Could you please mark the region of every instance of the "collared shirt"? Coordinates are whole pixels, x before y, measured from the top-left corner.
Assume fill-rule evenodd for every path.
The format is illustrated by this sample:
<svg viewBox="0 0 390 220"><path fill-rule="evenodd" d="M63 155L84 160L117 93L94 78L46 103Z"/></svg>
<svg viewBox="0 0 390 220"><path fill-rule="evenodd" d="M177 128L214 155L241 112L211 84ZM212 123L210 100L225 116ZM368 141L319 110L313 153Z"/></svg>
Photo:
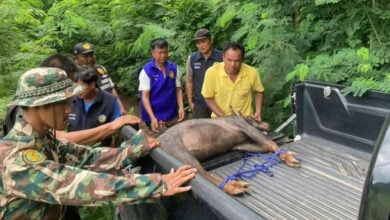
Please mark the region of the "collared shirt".
<svg viewBox="0 0 390 220"><path fill-rule="evenodd" d="M72 111L68 117L69 124L68 131L76 131L94 128L103 124L113 121L117 118L121 116L120 108L118 98L107 92L99 89L98 93L95 99L87 106L83 99L76 96L72 98ZM109 137L104 140L100 143L104 146L109 146L111 143L111 138Z"/></svg>
<svg viewBox="0 0 390 220"><path fill-rule="evenodd" d="M210 67L216 62L222 62L223 58L223 54L222 51L214 49L211 54L207 59L199 52L196 52L192 54L188 57L187 64L187 75L193 77L193 102L201 104L205 104L204 98L203 97L201 93L203 83L206 70Z"/></svg>
<svg viewBox="0 0 390 220"><path fill-rule="evenodd" d="M100 206L110 204L124 204L144 202L161 195L163 188L161 184L161 174L150 174L146 175L132 174L119 176L113 175L150 151L149 146L143 144L145 138L143 134L135 135L132 139L122 143L119 148L108 148L104 147L92 148L88 146L67 143L59 140L55 141L47 137L41 138L38 134L25 120L21 119L15 123L13 129L0 142L0 219L60 219L64 206Z"/></svg>
<svg viewBox="0 0 390 220"><path fill-rule="evenodd" d="M245 116L252 115L252 92L263 92L264 88L261 81L257 70L249 65L242 64L239 73L234 83L225 72L224 63L216 63L207 70L202 90L202 95L206 98L213 98L217 105L223 111L225 115L232 115L231 107ZM214 112L211 117L217 117Z"/></svg>

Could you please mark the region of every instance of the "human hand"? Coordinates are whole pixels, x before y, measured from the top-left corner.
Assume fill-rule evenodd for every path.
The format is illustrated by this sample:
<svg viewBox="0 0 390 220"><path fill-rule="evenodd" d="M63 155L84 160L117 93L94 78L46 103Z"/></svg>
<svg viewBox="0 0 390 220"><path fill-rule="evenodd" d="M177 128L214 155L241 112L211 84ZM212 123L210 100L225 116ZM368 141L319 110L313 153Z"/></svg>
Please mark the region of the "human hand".
<svg viewBox="0 0 390 220"><path fill-rule="evenodd" d="M176 121L180 121L179 122L184 120L185 114L184 108L179 108L178 115L178 120Z"/></svg>
<svg viewBox="0 0 390 220"><path fill-rule="evenodd" d="M158 121L155 117L151 119L151 121L150 126L152 131L154 132L158 132L159 125Z"/></svg>
<svg viewBox="0 0 390 220"><path fill-rule="evenodd" d="M261 115L259 112L256 112L253 118L258 121L261 121L262 120Z"/></svg>
<svg viewBox="0 0 390 220"><path fill-rule="evenodd" d="M191 186L182 186L182 185L195 177L196 169L191 167L190 165L185 165L174 171L173 167L170 172L170 173L162 175L163 185L165 181L165 191L162 196L170 196L179 193L189 191L191 188Z"/></svg>
<svg viewBox="0 0 390 220"><path fill-rule="evenodd" d="M147 144L149 145L150 149L153 149L159 146L160 145L160 141L152 137L147 136L146 138L147 140Z"/></svg>
<svg viewBox="0 0 390 220"><path fill-rule="evenodd" d="M193 113L194 111L194 103L192 102L190 103L189 104L190 109Z"/></svg>
<svg viewBox="0 0 390 220"><path fill-rule="evenodd" d="M124 125L129 124L137 124L141 122L141 119L135 116L131 115L124 115L111 122L111 129L114 130L118 130L124 126Z"/></svg>

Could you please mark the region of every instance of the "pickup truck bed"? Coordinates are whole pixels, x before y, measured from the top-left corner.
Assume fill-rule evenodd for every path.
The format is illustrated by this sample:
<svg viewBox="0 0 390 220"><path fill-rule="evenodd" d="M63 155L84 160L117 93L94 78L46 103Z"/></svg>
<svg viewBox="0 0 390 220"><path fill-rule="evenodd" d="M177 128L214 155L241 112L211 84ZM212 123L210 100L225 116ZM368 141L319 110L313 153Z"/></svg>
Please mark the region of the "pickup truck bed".
<svg viewBox="0 0 390 220"><path fill-rule="evenodd" d="M237 200L261 216L267 219L357 219L359 211L360 200L371 154L358 152L354 156L349 149L347 153L339 150L343 148L334 143L325 140L305 138L301 141L287 144L282 147L298 153L298 157L301 161L301 168L297 169L289 167L282 163L275 166L270 169L274 175L270 178L267 174L258 173L254 179L247 180L251 185L251 192L241 197L236 197ZM225 177L235 172L241 164L241 160L213 170L211 172L222 177ZM265 160L256 156L253 160L261 163Z"/></svg>
<svg viewBox="0 0 390 220"><path fill-rule="evenodd" d="M344 96L342 92L343 86L312 82L303 82L295 85L292 104L293 112L296 116L294 123L295 142L291 142L286 144L280 143L280 147L297 152L297 158L301 160L301 168L297 169L289 167L282 163L271 168L273 178L259 172L254 179L247 180L251 185L251 191L240 197L230 196L207 181L199 175L191 182L192 189L190 193L185 194L186 198L179 201L167 208L168 219L250 219L356 219L360 218L383 219L390 216L389 210L390 192L390 176L387 171L390 167L390 118L390 94L371 91L366 93L363 97ZM202 163L206 170L224 178L235 173L241 164L242 153L230 152ZM177 168L183 164L162 150L157 148L150 155L150 161L144 168L152 166L152 170L145 170L145 172L157 171L167 172L171 167ZM122 219L132 219L135 212L138 219L152 219L157 217L148 215L153 212L153 208L138 206L126 206L121 213ZM173 197L169 200L178 200ZM260 164L263 159L258 159Z"/></svg>

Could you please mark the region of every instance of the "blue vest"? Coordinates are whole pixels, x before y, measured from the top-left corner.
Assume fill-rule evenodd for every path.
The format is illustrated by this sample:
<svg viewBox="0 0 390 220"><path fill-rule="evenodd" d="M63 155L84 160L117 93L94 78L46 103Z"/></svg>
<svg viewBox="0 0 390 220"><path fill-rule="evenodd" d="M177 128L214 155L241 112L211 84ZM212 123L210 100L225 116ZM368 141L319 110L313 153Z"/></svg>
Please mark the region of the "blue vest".
<svg viewBox="0 0 390 220"><path fill-rule="evenodd" d="M151 107L155 116L158 120L167 121L177 116L178 114L176 94L176 86L177 68L176 64L169 61L168 60L165 67L166 71L165 77L155 64L153 57L150 62L146 64L143 68L150 80L150 93L149 100L150 98ZM142 120L148 123L152 122L150 118L144 107L141 99ZM142 98L142 90L141 92L141 96Z"/></svg>
<svg viewBox="0 0 390 220"><path fill-rule="evenodd" d="M210 67L216 62L222 62L223 60L223 55L222 51L214 49L212 53L208 59L206 60L204 56L199 52L196 52L190 55L190 65L192 69L193 73L193 102L206 105L203 97L201 93L202 87L204 80L206 70Z"/></svg>
<svg viewBox="0 0 390 220"><path fill-rule="evenodd" d="M77 131L96 127L109 122L113 116L115 111L115 103L117 102L116 97L109 93L100 89L94 103L91 106L88 112L84 112L84 105L83 100L76 96L72 100L72 113L70 113L68 117L69 124L68 131ZM107 138L100 143L104 146L109 146L111 142L111 138Z"/></svg>

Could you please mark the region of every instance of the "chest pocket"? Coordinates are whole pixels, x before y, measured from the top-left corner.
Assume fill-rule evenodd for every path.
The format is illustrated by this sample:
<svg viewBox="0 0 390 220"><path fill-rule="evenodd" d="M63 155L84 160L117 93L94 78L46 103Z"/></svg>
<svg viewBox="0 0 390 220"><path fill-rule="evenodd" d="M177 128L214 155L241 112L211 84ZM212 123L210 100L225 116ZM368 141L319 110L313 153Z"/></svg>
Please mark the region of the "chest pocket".
<svg viewBox="0 0 390 220"><path fill-rule="evenodd" d="M239 99L245 99L249 96L250 96L252 89L252 85L247 81L243 81L236 85L235 86L233 90L233 94L234 98Z"/></svg>

